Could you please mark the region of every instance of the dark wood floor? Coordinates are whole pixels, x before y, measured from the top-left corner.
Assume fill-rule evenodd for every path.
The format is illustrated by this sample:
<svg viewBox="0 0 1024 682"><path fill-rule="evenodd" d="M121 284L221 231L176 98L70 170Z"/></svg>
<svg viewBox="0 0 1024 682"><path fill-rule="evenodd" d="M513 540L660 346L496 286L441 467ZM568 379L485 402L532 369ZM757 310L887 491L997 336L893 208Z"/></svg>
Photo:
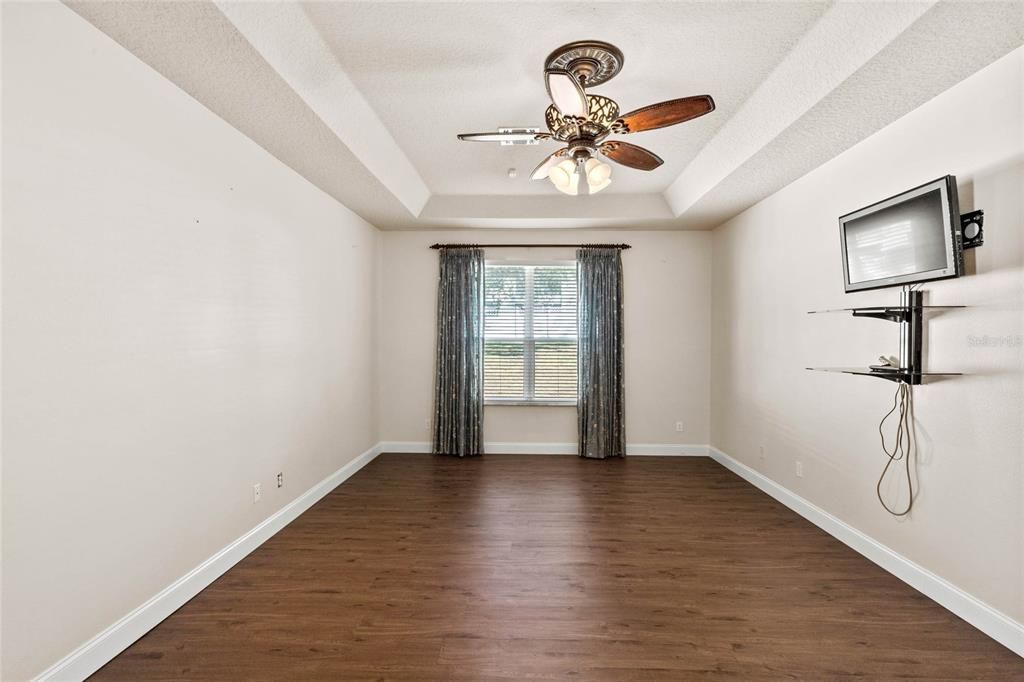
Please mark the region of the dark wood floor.
<svg viewBox="0 0 1024 682"><path fill-rule="evenodd" d="M577 679L581 680L792 679L1024 679L1023 660L707 458L635 458L594 462L566 456L494 456L465 460L416 455L382 455L97 673L95 680L246 679L313 680L478 680Z"/></svg>

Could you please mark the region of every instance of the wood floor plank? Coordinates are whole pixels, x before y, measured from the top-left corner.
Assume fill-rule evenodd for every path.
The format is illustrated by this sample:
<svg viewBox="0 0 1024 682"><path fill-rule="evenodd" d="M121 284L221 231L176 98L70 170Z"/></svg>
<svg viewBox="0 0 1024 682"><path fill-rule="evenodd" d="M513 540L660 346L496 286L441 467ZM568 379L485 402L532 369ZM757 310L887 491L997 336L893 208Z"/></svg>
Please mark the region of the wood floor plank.
<svg viewBox="0 0 1024 682"><path fill-rule="evenodd" d="M471 460L390 454L380 456L94 675L95 680L542 680L837 679L1024 680L1024 660L707 458L633 458L599 462L564 456L488 456Z"/></svg>

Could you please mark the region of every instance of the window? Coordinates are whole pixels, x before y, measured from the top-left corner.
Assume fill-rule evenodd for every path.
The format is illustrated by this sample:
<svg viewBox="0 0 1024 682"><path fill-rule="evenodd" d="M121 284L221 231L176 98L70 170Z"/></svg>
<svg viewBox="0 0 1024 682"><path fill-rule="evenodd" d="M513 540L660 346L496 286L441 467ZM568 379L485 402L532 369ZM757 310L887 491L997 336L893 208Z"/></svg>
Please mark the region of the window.
<svg viewBox="0 0 1024 682"><path fill-rule="evenodd" d="M484 366L485 402L495 404L575 404L577 396L577 290L576 267L574 263L526 264L488 263L485 271Z"/></svg>

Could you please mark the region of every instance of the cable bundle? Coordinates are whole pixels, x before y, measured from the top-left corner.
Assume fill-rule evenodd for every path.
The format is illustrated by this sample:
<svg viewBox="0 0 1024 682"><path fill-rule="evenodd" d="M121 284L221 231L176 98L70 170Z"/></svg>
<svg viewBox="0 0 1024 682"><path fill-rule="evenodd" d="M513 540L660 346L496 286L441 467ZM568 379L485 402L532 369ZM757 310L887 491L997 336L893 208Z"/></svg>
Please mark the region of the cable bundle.
<svg viewBox="0 0 1024 682"><path fill-rule="evenodd" d="M911 445L911 409L912 395L910 385L900 380L895 394L893 406L879 423L879 432L881 440L882 448L888 458L876 485L876 494L881 505L891 514L897 516L903 516L909 513L913 505L914 497L913 483L911 477L910 465ZM903 511L895 511L887 505L882 496L881 487L886 474L893 463L903 461L907 481L908 493L908 501L906 507ZM894 444L891 451L887 448L883 429L886 422L893 414L898 412L898 421Z"/></svg>

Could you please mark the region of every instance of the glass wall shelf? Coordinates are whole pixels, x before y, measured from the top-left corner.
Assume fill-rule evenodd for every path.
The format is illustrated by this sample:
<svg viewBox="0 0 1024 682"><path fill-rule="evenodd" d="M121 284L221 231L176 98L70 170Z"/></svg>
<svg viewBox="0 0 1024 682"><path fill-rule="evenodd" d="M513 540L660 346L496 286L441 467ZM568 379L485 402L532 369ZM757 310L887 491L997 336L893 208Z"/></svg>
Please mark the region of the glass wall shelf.
<svg viewBox="0 0 1024 682"><path fill-rule="evenodd" d="M932 372L923 370L922 338L925 313L932 310L944 310L966 308L962 305L923 305L923 291L906 288L901 293L901 304L893 306L867 306L808 311L808 314L849 313L854 317L874 318L898 323L900 330L900 344L899 367L892 369L874 369L870 367L807 367L808 370L874 377L896 382L903 382L913 385L921 384L925 377L960 376L959 372Z"/></svg>
<svg viewBox="0 0 1024 682"><path fill-rule="evenodd" d="M875 377L897 382L901 381L915 385L921 383L921 379L926 377L963 376L958 372L934 372L930 371L918 372L911 372L903 370L873 370L869 368L847 367L808 367L806 370Z"/></svg>

